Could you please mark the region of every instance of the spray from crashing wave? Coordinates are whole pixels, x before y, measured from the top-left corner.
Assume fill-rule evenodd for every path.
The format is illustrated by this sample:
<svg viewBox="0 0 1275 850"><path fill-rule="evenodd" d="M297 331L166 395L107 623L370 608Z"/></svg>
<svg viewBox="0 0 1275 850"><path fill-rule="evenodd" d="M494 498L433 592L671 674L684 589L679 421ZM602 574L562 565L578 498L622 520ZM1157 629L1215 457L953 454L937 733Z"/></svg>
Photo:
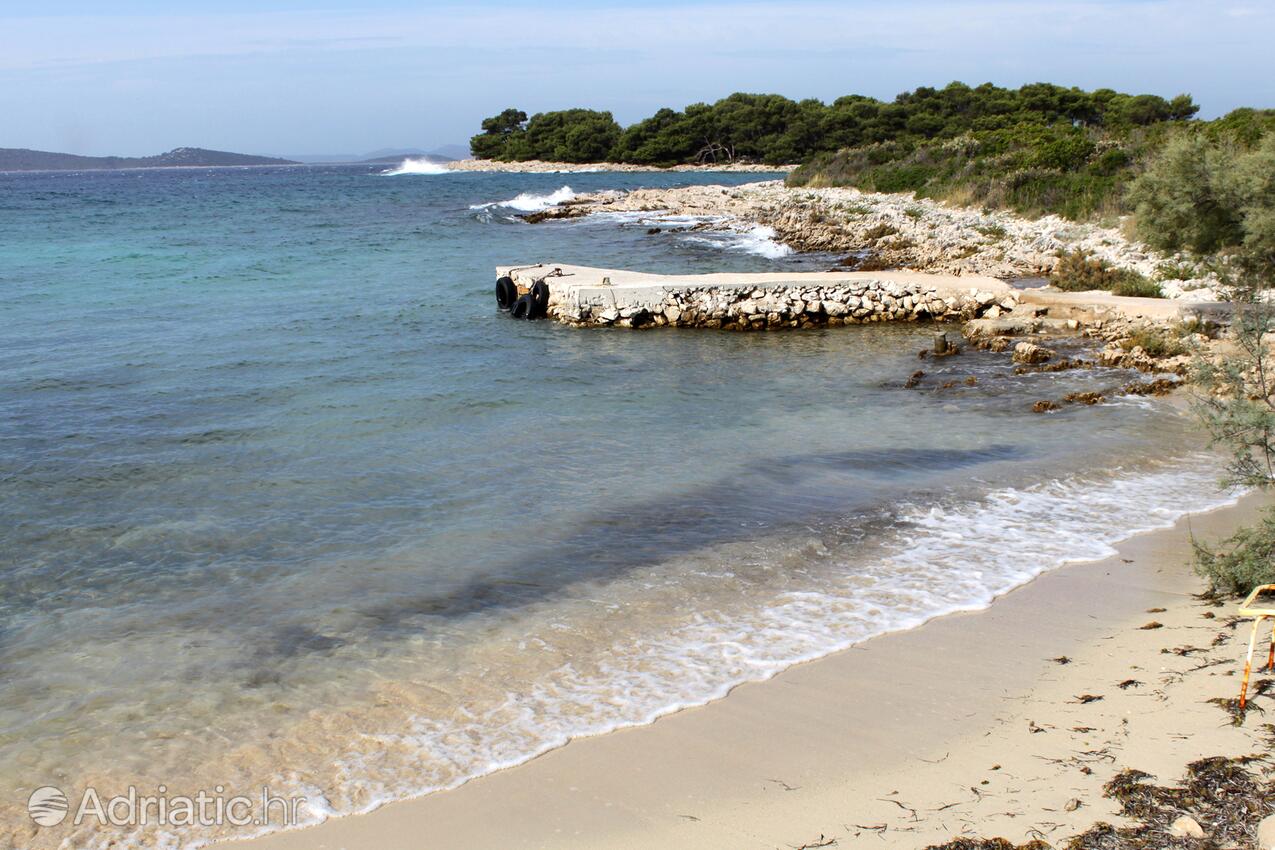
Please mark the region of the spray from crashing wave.
<svg viewBox="0 0 1275 850"><path fill-rule="evenodd" d="M792 255L794 251L791 247L778 240L774 228L762 225L752 225L741 229L732 229L714 232L710 231L711 235L695 235L683 237L685 241L708 245L726 251L754 254L770 259L778 259Z"/></svg>
<svg viewBox="0 0 1275 850"><path fill-rule="evenodd" d="M381 176L416 175L437 175L449 173L449 169L442 164L422 159L416 159L406 158L397 167L381 172Z"/></svg>
<svg viewBox="0 0 1275 850"><path fill-rule="evenodd" d="M548 195L538 195L527 193L522 193L511 199L471 205L470 210L484 210L499 207L530 213L542 211L575 198L577 194L568 186L564 186Z"/></svg>

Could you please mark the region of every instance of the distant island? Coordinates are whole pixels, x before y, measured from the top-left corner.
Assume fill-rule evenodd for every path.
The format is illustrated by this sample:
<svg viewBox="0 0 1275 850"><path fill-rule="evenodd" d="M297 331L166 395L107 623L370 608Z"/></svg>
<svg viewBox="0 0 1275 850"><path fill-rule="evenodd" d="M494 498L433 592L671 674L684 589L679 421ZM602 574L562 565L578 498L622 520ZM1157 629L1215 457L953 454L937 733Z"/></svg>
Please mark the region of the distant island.
<svg viewBox="0 0 1275 850"><path fill-rule="evenodd" d="M164 153L145 157L125 157L113 156L97 157L23 149L0 148L0 171L77 170L112 170L116 169L243 166L291 165L300 164L292 160L188 147L180 147Z"/></svg>
<svg viewBox="0 0 1275 850"><path fill-rule="evenodd" d="M460 145L448 144L432 150L417 148L384 148L360 154L346 153L307 154L285 153L281 155L304 164L325 165L348 164L370 164L391 162L398 163L406 159L423 160L440 164L470 157L468 148Z"/></svg>

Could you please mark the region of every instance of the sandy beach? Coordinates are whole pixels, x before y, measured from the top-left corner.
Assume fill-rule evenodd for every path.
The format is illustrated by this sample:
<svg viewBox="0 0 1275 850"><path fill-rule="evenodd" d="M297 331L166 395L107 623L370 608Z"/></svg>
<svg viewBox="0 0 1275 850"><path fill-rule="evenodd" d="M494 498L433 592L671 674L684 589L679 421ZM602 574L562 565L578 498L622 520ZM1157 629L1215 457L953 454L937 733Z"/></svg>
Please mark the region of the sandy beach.
<svg viewBox="0 0 1275 850"><path fill-rule="evenodd" d="M767 682L740 686L722 700L663 718L651 725L575 741L524 765L478 779L453 790L245 843L254 850L446 848L755 848L830 846L922 847L961 836L1003 836L1017 843L1039 837L1056 845L1100 820L1119 823L1116 805L1102 796L1102 786L1122 769L1137 768L1170 785L1194 758L1245 754L1261 748L1261 723L1252 717L1240 728L1210 699L1236 696L1248 629L1230 618L1233 605L1216 606L1195 598L1203 585L1188 568L1190 534L1211 538L1252 520L1265 502L1249 495L1234 506L1186 517L1172 528L1131 537L1112 558L1054 569L978 612L941 617L910 631L885 635L829 657L789 669Z"/></svg>

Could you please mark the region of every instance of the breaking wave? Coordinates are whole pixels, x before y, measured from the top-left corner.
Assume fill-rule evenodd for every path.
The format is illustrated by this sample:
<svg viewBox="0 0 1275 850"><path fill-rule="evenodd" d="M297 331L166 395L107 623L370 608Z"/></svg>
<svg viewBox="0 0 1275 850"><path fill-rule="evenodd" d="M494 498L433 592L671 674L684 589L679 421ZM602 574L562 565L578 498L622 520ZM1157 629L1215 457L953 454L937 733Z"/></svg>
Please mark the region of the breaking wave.
<svg viewBox="0 0 1275 850"><path fill-rule="evenodd" d="M415 175L437 175L451 173L443 164L421 159L406 158L397 167L381 172L382 176Z"/></svg>
<svg viewBox="0 0 1275 850"><path fill-rule="evenodd" d="M511 199L471 205L470 210L481 210L499 207L516 210L522 212L539 212L575 198L577 194L568 186L564 186L548 195L539 195L528 193L522 193Z"/></svg>
<svg viewBox="0 0 1275 850"><path fill-rule="evenodd" d="M711 236L703 235L685 236L685 241L708 245L722 250L754 254L770 259L779 259L795 253L792 248L776 239L776 233L773 228L762 225L753 225L741 230L727 230L716 232Z"/></svg>

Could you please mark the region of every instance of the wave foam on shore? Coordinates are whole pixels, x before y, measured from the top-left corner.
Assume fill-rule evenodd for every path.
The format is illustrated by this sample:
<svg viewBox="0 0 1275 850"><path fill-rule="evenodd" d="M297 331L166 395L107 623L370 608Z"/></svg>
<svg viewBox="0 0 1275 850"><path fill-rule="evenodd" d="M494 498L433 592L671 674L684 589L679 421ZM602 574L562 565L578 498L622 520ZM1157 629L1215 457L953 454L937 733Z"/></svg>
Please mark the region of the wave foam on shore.
<svg viewBox="0 0 1275 850"><path fill-rule="evenodd" d="M1099 481L1079 476L1029 487L997 490L974 502L903 506L891 519L898 532L868 563L847 562L819 587L792 586L757 611L698 611L674 629L600 643L596 660L567 661L524 692L512 693L467 715L463 727L439 718L415 717L400 734L376 737L376 761L395 751L421 768L388 784L355 778L373 773L362 755L353 755L336 766L342 776L358 785L365 804L344 813L364 813L390 802L454 788L472 779L529 761L574 739L652 723L667 714L718 700L742 683L763 681L794 665L832 654L882 634L914 628L935 617L986 608L998 597L1065 563L1101 560L1115 552L1114 544L1143 532L1170 527L1183 516L1235 503L1239 494L1216 491L1214 459L1204 454L1185 459L1179 466ZM702 572L704 585L732 584L745 565L726 562ZM822 559L842 557L816 541L795 546L797 555ZM780 560L793 557L794 541L782 541ZM652 575L634 581L651 588Z"/></svg>
<svg viewBox="0 0 1275 850"><path fill-rule="evenodd" d="M729 216L661 215L626 212L600 212L590 217L596 220L628 226L637 226L667 230L684 242L730 252L747 253L770 259L779 259L793 255L794 249L780 240L775 230L767 225L746 223Z"/></svg>
<svg viewBox="0 0 1275 850"><path fill-rule="evenodd" d="M543 195L528 193L522 193L510 199L470 205L470 210L485 210L495 208L504 208L526 213L540 212L576 198L576 193L568 186L564 186L553 192Z"/></svg>
<svg viewBox="0 0 1275 850"><path fill-rule="evenodd" d="M715 231L715 238L704 236L685 236L685 241L708 245L722 250L754 254L769 259L779 259L794 254L793 248L778 240L776 232L773 228L763 225L752 225L741 229Z"/></svg>

